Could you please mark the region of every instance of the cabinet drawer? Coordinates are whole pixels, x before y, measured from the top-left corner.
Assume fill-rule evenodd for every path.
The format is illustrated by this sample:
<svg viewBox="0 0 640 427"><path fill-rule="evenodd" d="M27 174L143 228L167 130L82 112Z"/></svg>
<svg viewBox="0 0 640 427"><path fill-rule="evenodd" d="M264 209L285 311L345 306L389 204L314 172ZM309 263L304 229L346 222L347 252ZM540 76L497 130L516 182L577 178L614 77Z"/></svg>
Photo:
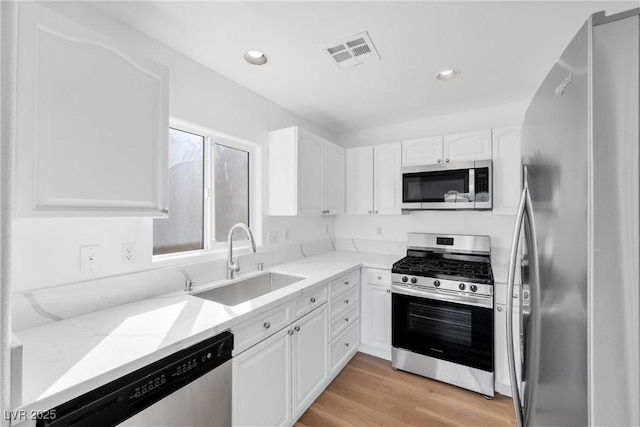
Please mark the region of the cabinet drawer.
<svg viewBox="0 0 640 427"><path fill-rule="evenodd" d="M334 299L330 303L330 319L333 320L336 316L350 308L359 304L359 286L340 295Z"/></svg>
<svg viewBox="0 0 640 427"><path fill-rule="evenodd" d="M347 328L344 332L331 343L330 348L330 373L333 375L339 371L356 351L359 343L359 323L357 319L352 325Z"/></svg>
<svg viewBox="0 0 640 427"><path fill-rule="evenodd" d="M339 315L336 316L336 318L330 321L330 340L332 340L337 336L345 329L352 324L358 319L359 315L359 307L355 305Z"/></svg>
<svg viewBox="0 0 640 427"><path fill-rule="evenodd" d="M291 323L293 319L292 316L291 304L287 303L276 307L268 311L250 319L231 329L234 335L234 350L233 355L234 357L248 348L268 337Z"/></svg>
<svg viewBox="0 0 640 427"><path fill-rule="evenodd" d="M307 292L306 289L304 294L294 300L293 305L293 318L297 319L316 308L320 306L327 301L327 296L328 288L326 284Z"/></svg>
<svg viewBox="0 0 640 427"><path fill-rule="evenodd" d="M368 283L384 285L391 286L391 271L382 269L371 268L367 268L368 275L367 279Z"/></svg>
<svg viewBox="0 0 640 427"><path fill-rule="evenodd" d="M360 281L360 270L358 269L351 272L331 281L330 286L330 298L332 299L338 295L342 293L359 285Z"/></svg>

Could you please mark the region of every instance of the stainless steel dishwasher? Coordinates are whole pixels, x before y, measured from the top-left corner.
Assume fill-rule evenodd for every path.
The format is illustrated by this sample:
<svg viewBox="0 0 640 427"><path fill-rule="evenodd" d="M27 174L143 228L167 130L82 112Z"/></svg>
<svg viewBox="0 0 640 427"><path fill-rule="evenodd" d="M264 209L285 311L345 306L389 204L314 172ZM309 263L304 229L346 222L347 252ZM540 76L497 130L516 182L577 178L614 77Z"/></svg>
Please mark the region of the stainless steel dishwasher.
<svg viewBox="0 0 640 427"><path fill-rule="evenodd" d="M69 426L77 427L86 426L96 427L116 425L146 427L156 426L189 427L231 426L231 355L233 347L233 335L229 332L224 332L216 336L173 354L54 408L57 418L50 420L38 420L36 426L64 427Z"/></svg>

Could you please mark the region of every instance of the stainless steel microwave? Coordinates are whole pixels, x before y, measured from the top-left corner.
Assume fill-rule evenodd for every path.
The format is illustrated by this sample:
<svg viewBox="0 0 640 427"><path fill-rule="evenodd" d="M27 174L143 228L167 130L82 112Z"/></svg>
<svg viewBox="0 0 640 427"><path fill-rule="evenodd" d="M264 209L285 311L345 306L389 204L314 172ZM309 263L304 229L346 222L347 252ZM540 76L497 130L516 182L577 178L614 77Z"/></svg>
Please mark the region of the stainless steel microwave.
<svg viewBox="0 0 640 427"><path fill-rule="evenodd" d="M402 209L424 210L429 209L492 209L492 164L491 160L456 162L433 165L402 167Z"/></svg>

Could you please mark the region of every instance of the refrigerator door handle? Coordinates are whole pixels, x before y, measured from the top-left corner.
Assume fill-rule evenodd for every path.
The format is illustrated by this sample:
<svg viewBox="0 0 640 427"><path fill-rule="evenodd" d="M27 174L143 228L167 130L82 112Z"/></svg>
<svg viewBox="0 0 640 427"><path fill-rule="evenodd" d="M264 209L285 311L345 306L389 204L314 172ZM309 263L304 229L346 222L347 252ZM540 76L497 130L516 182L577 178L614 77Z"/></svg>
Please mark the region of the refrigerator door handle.
<svg viewBox="0 0 640 427"><path fill-rule="evenodd" d="M522 401L518 385L515 362L515 354L513 340L513 298L507 298L506 329L507 351L507 355L512 393L512 397L517 427L523 427L523 421ZM517 212L509 262L508 278L507 295L513 295L514 289L515 273L517 258L518 247L528 196L528 190L526 185L522 192Z"/></svg>

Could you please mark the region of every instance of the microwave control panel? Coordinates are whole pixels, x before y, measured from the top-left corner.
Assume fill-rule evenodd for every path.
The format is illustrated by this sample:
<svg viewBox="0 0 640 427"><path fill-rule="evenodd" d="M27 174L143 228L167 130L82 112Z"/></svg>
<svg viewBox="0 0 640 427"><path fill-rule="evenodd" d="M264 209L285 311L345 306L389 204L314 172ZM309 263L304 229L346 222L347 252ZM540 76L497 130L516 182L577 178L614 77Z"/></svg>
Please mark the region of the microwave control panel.
<svg viewBox="0 0 640 427"><path fill-rule="evenodd" d="M489 168L477 168L475 171L475 190L476 194L483 192L489 192Z"/></svg>

